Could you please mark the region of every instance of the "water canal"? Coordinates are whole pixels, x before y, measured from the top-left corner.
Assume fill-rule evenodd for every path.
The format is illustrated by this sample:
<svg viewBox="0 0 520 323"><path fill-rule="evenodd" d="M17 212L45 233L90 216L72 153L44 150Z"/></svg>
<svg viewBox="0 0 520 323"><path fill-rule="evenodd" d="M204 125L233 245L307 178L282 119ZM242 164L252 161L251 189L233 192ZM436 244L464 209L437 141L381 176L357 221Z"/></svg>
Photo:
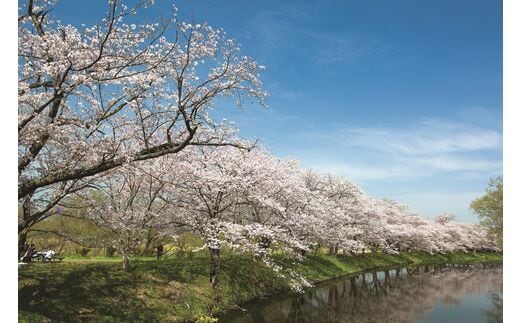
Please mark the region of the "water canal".
<svg viewBox="0 0 520 323"><path fill-rule="evenodd" d="M228 312L220 317L220 322L245 323L296 322L328 323L335 322L455 322L459 323L502 322L502 264L450 265L446 264L382 270L347 276L320 283L301 294L288 293L254 301L239 309Z"/></svg>

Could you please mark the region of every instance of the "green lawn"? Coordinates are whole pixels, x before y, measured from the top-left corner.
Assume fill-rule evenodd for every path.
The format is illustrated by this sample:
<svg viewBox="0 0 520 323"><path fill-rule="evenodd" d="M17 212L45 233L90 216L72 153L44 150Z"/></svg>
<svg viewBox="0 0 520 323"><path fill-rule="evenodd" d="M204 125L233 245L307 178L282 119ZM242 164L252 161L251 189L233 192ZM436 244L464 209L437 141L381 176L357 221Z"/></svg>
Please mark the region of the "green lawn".
<svg viewBox="0 0 520 323"><path fill-rule="evenodd" d="M83 263L88 262L121 262L123 258L117 256L113 257L103 256L68 256L63 259L64 262L79 262ZM135 256L131 258L131 262L132 261L136 260L141 262L144 261L155 261L157 257Z"/></svg>
<svg viewBox="0 0 520 323"><path fill-rule="evenodd" d="M256 262L248 255L223 254L218 289L212 290L208 282L209 259L202 255L190 258L169 258L156 262L153 257L133 258L130 272L121 272L120 267L120 258L99 257L87 258L69 258L60 263L35 263L19 267L19 313L21 322L74 321L126 322L131 321L179 321L194 320L202 316L214 314L263 295L288 290L288 283L262 264ZM399 255L378 254L372 255L361 255L350 257L321 255L308 257L301 263L290 261L279 254L276 258L276 262L283 263L301 273L313 282L368 269L396 265L442 262L502 261L502 256L496 253L433 255L422 253L403 253Z"/></svg>

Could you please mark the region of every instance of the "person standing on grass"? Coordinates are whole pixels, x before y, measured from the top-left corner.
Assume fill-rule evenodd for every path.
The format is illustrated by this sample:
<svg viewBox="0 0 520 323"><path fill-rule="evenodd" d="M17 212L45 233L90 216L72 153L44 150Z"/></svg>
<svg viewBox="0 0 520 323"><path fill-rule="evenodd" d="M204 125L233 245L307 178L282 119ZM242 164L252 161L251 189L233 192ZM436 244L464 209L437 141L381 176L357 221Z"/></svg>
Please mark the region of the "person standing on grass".
<svg viewBox="0 0 520 323"><path fill-rule="evenodd" d="M32 245L28 246L23 256L22 262L29 263L32 261L32 257L35 251L35 249L34 244L30 244Z"/></svg>
<svg viewBox="0 0 520 323"><path fill-rule="evenodd" d="M157 251L157 260L160 260L162 258L163 252L164 249L162 244L160 244L156 247Z"/></svg>
<svg viewBox="0 0 520 323"><path fill-rule="evenodd" d="M52 261L53 258L55 254L56 253L52 250L48 250L44 255L42 259L42 262L48 262Z"/></svg>

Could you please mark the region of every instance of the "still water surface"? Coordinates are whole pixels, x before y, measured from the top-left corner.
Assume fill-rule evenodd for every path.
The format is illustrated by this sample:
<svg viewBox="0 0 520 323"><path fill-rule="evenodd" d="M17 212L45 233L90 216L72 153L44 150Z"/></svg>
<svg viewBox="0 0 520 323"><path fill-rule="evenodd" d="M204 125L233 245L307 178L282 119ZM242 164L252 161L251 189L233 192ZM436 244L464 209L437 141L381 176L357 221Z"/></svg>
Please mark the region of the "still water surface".
<svg viewBox="0 0 520 323"><path fill-rule="evenodd" d="M454 322L459 323L502 322L502 265L440 265L392 269L365 273L336 279L321 283L302 294L288 294L278 295L268 299L258 300L244 306L242 310L233 310L220 317L220 322L245 323L296 322L410 322Z"/></svg>

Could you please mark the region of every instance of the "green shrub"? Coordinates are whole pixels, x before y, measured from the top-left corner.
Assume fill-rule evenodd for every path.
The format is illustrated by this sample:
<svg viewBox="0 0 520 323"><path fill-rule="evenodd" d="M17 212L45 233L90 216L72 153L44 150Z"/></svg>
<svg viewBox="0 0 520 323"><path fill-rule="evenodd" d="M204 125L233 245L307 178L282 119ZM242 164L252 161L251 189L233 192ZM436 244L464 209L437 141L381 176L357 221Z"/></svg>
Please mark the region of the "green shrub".
<svg viewBox="0 0 520 323"><path fill-rule="evenodd" d="M92 249L88 248L81 247L81 249L80 247L78 251L77 249L77 253L78 253L82 256L84 257L88 255L88 254L91 250Z"/></svg>
<svg viewBox="0 0 520 323"><path fill-rule="evenodd" d="M218 322L218 318L214 318L210 316L201 316L197 318L196 323L213 323Z"/></svg>
<svg viewBox="0 0 520 323"><path fill-rule="evenodd" d="M110 247L106 247L105 252L106 256L111 257L113 257L116 251L117 251L116 248Z"/></svg>

